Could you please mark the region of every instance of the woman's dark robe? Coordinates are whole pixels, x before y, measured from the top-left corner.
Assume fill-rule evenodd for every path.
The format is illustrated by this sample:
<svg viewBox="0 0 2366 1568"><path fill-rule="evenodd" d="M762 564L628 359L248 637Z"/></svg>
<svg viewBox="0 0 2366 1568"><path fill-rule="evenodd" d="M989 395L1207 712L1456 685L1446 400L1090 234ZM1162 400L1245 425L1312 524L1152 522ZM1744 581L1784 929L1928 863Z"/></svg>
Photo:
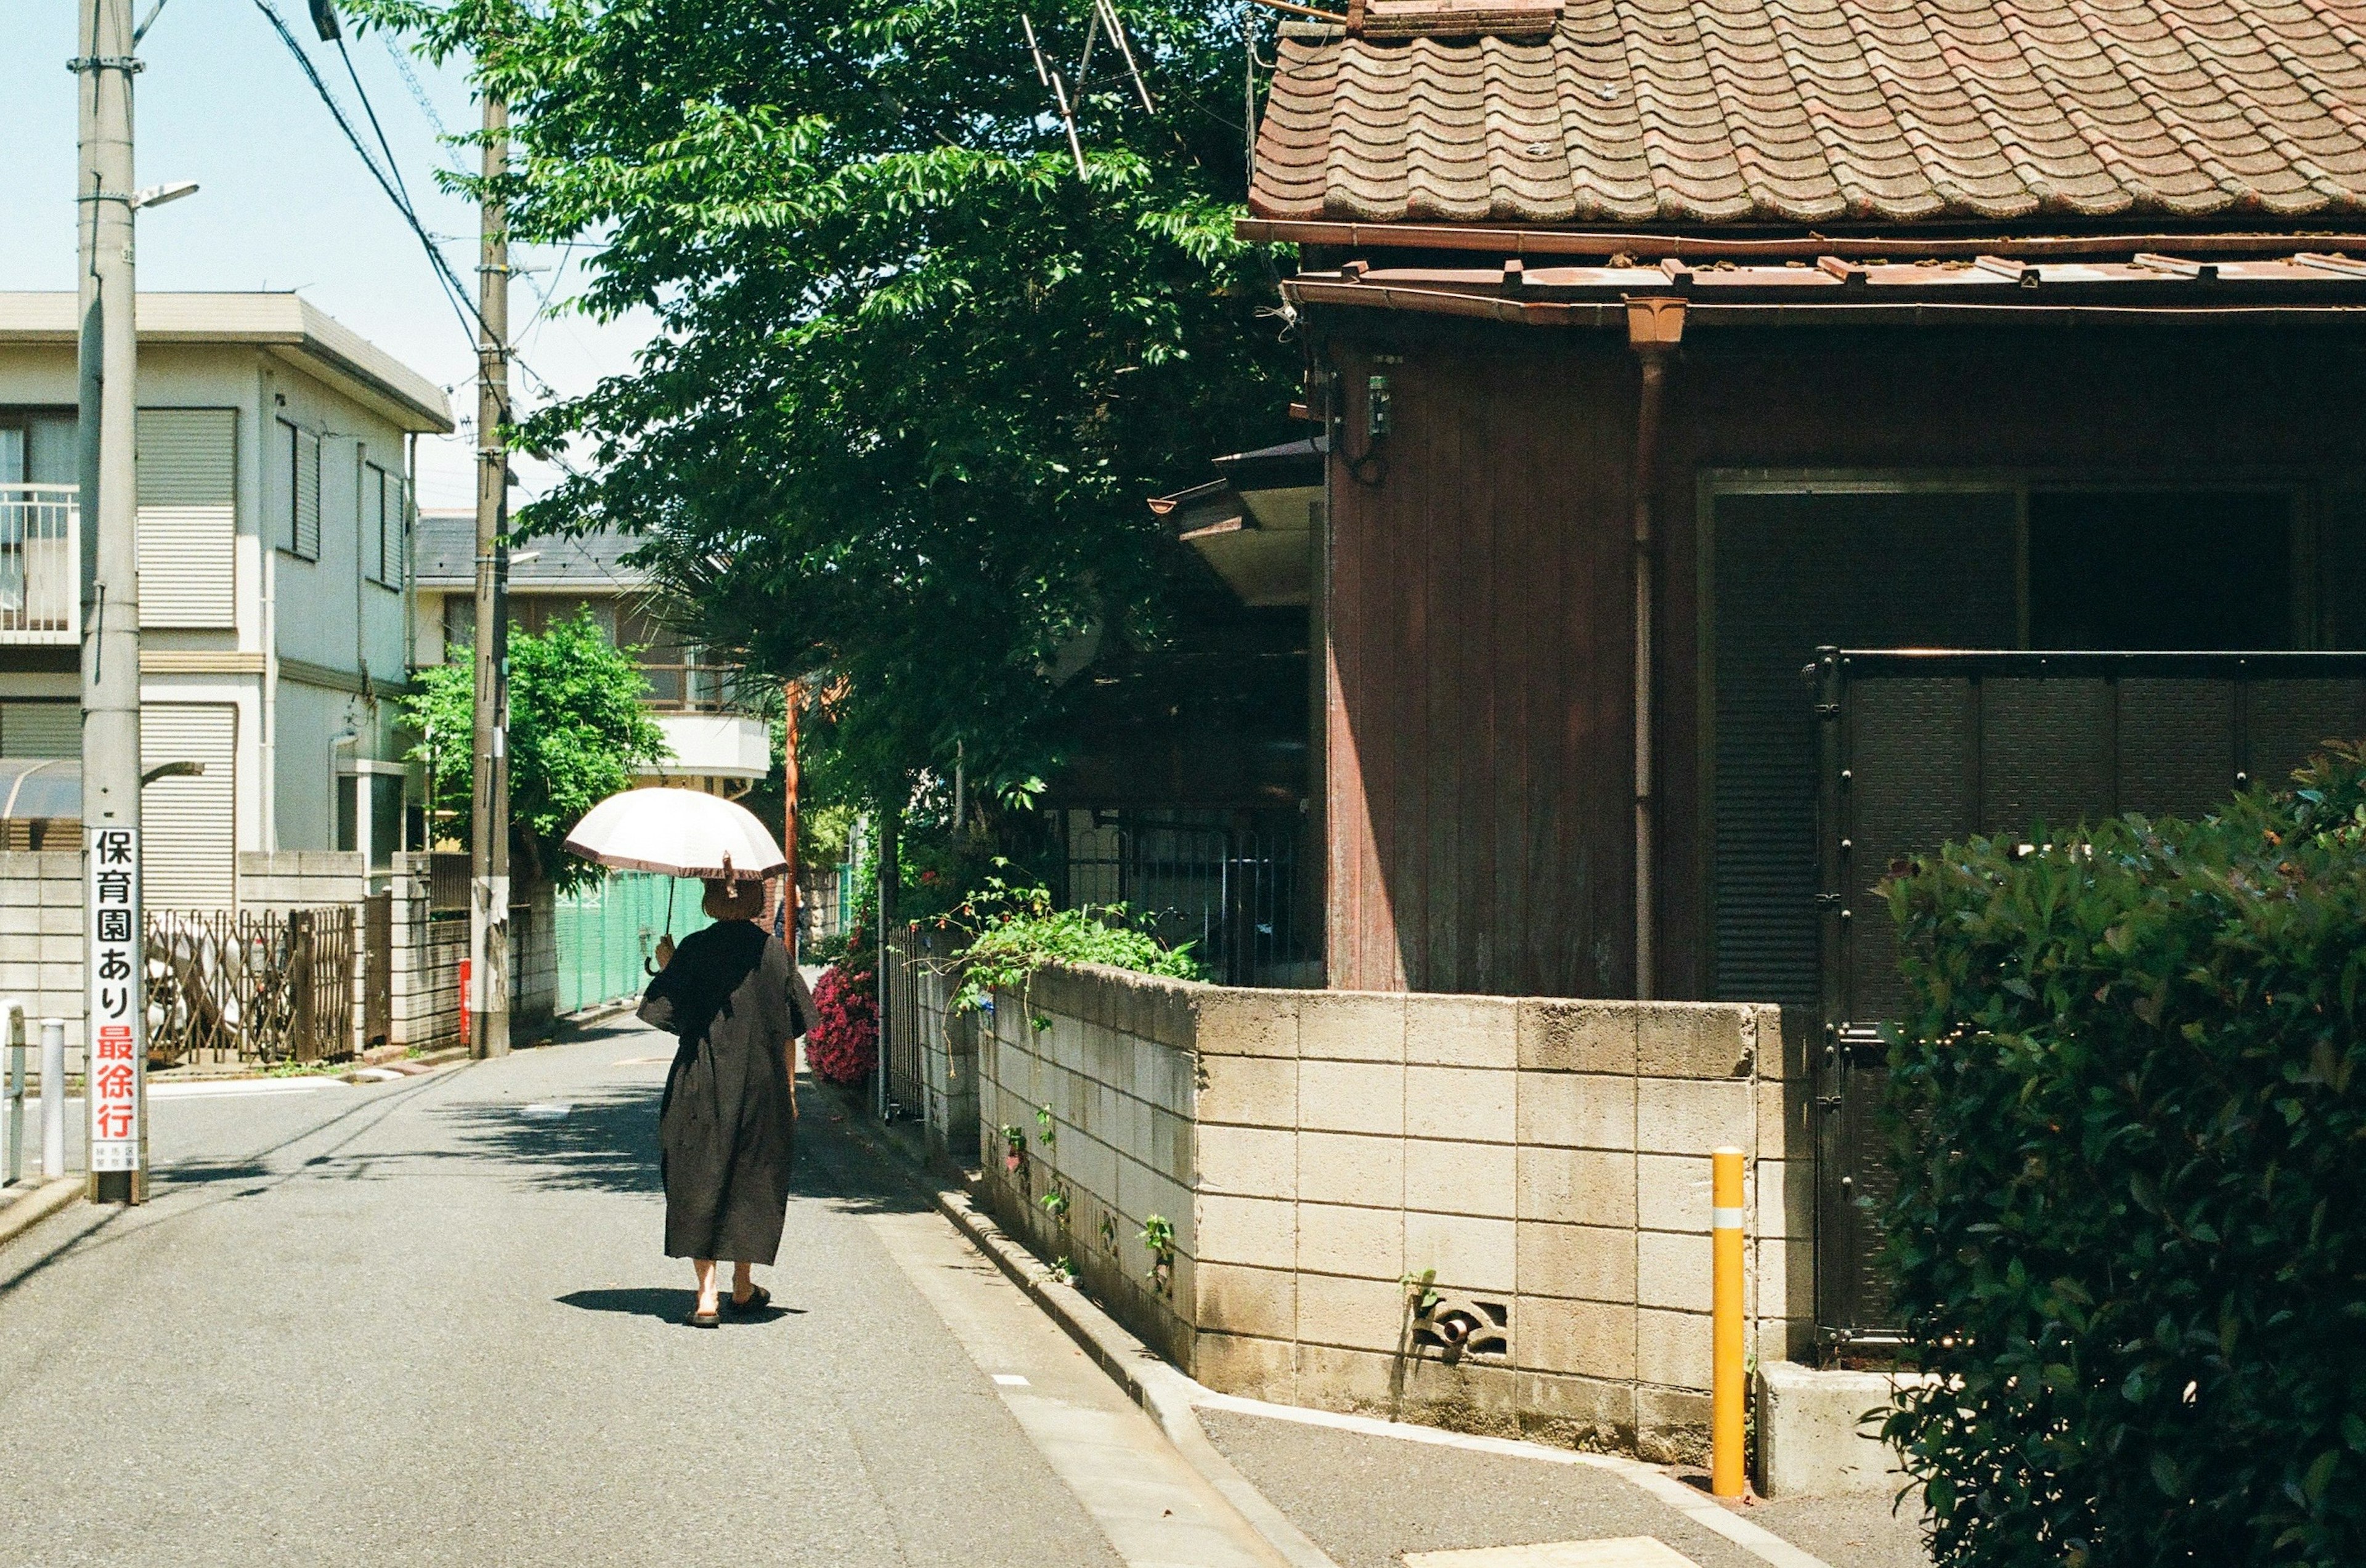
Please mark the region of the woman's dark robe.
<svg viewBox="0 0 2366 1568"><path fill-rule="evenodd" d="M661 1168L667 1199L665 1249L668 1256L771 1264L778 1251L788 1194L795 1130L789 1075L789 1043L813 1021L812 1002L782 942L749 921L731 919L687 936L649 987L637 1016L680 1039L659 1112Z"/></svg>

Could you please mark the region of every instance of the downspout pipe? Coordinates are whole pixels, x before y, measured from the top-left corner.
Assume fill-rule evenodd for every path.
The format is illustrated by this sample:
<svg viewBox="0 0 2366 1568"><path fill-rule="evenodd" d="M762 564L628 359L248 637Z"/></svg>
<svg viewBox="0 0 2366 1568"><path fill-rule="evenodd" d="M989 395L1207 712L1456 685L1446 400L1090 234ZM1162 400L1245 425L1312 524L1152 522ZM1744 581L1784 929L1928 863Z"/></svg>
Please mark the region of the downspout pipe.
<svg viewBox="0 0 2366 1568"><path fill-rule="evenodd" d="M1653 999L1656 965L1654 883L1656 837L1652 712L1656 545L1651 508L1668 361L1682 340L1686 303L1680 296L1627 297L1629 342L1640 366L1636 451L1633 473L1634 867L1635 994L1638 1000Z"/></svg>

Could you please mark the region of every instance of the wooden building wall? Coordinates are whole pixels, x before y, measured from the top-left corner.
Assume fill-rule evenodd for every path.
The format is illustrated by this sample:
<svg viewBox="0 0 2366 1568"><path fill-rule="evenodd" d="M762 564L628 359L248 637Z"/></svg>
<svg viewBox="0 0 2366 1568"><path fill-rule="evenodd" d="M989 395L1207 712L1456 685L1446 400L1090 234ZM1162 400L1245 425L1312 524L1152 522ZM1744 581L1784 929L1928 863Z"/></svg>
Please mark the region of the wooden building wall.
<svg viewBox="0 0 2366 1568"><path fill-rule="evenodd" d="M1348 418L1332 465L1324 649L1329 983L1335 987L1615 997L1633 995L1630 488L1639 372L1622 336L1483 325L1355 310L1318 317L1314 354L1339 372ZM2317 521L2318 623L2327 640L2366 645L2366 352L2356 336L2182 327L2146 332L1724 333L1694 329L1672 371L1655 501L1660 546L1656 668L1658 996L1703 995L1708 865L1703 823L1700 478L1731 468L2037 471L2098 480L2196 485L2250 478L2298 479ZM1363 391L1373 373L1389 378L1393 431L1360 465ZM1944 584L1901 582L1900 592L1944 592Z"/></svg>

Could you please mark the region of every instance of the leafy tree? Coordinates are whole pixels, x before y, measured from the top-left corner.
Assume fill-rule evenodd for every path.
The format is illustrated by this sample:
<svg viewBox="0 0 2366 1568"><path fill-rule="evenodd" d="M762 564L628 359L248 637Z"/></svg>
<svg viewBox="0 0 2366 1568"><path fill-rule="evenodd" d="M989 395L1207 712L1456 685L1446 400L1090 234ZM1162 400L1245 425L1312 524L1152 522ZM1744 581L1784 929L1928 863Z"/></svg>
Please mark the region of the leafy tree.
<svg viewBox="0 0 2366 1568"><path fill-rule="evenodd" d="M580 308L601 317L646 307L662 329L635 369L526 421L523 438L546 452L572 443L597 461L521 517L530 531L614 525L646 536L641 558L672 592L688 632L773 676L841 677L828 746L873 799L899 806L918 772L949 773L958 748L979 794L999 793L1041 770L1056 749L1060 681L1102 642L1155 640L1163 619L1162 538L1142 499L1196 475L1211 453L1276 436L1292 366L1268 257L1232 233L1244 187L1241 1L1123 0L1119 10L1154 113L1104 32L1079 70L1094 7L1078 0L356 0L367 16L414 33L430 56L469 55L474 83L509 101L522 162L504 187L519 237L599 242ZM1030 27L1073 87L1082 172L1027 41Z"/></svg>
<svg viewBox="0 0 2366 1568"><path fill-rule="evenodd" d="M511 763L513 849L527 874L569 888L597 876L599 868L560 852L559 844L575 822L597 802L631 786L635 775L670 755L660 730L641 707L648 682L628 652L618 648L586 611L575 618L554 622L541 636L511 634L511 721L508 736ZM409 755L428 769L431 807L443 813L465 843L470 832L474 681L473 650L458 649L449 661L422 671L419 690L404 699L404 724L420 739Z"/></svg>

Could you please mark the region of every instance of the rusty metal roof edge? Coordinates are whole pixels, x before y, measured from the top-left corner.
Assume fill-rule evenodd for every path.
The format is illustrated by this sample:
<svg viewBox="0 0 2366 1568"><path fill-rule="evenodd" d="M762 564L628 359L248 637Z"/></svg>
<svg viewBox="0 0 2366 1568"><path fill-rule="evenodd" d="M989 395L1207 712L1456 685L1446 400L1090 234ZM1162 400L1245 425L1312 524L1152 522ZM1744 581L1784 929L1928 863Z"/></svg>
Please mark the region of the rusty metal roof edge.
<svg viewBox="0 0 2366 1568"><path fill-rule="evenodd" d="M2063 300L1886 300L1715 301L1671 290L1625 290L1625 296L1685 298L1689 322L1707 327L1892 324L1933 325L1985 317L2034 324L2117 321L2208 324L2233 321L2366 317L2366 298L2355 303L2227 303L2222 299L2189 303L2097 304ZM1294 279L1285 283L1285 293L1297 304L1351 306L1493 321L1512 324L1626 330L1626 298L1572 301L1535 301L1444 288Z"/></svg>
<svg viewBox="0 0 2366 1568"><path fill-rule="evenodd" d="M2291 253L2311 243L2366 240L2366 228L2180 233L2156 231L2039 235L1924 233L1904 227L1864 234L1834 235L1814 232L1772 235L1716 234L1692 231L1600 231L1463 224L1250 218L1236 219L1235 234L1244 241L1362 249L1475 251L1515 256L1631 254L1651 261L1663 257L1808 259L1829 254L1852 259L1908 254L1919 258L1967 258L1985 254L2026 257L2088 258L2156 251L2194 254L2201 259Z"/></svg>

